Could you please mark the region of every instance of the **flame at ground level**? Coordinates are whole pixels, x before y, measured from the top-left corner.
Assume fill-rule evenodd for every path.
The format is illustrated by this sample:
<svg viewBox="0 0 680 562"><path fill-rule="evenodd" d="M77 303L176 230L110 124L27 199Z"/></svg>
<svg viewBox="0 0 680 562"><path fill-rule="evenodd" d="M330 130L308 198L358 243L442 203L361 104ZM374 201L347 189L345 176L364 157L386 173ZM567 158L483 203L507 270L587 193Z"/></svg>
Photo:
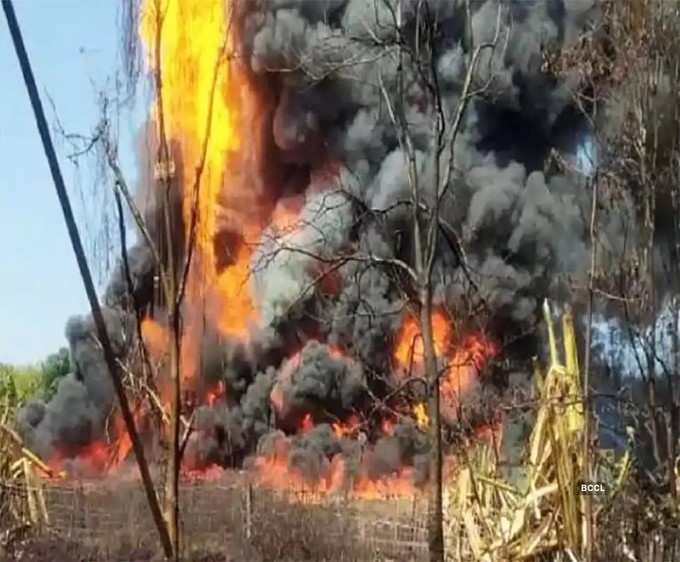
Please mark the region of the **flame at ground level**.
<svg viewBox="0 0 680 562"><path fill-rule="evenodd" d="M351 475L347 469L347 459L341 454L333 455L314 477L305 474L291 463L289 443L284 438L275 443L275 449L269 456L257 456L253 465L256 484L278 490L305 491L322 496L329 494L345 494L357 499L380 500L402 497L413 497L417 495L427 493L427 484L417 485L414 476L415 468L404 464L387 474L370 478L365 469L366 456L362 459L360 469ZM464 447L469 448L485 443L494 448L497 452L502 438L502 424L501 421L478 428L472 436L472 440ZM455 471L459 464L459 457L455 454L446 454L443 461L443 468L445 476Z"/></svg>
<svg viewBox="0 0 680 562"><path fill-rule="evenodd" d="M274 455L270 457L257 457L254 464L255 474L255 481L260 485L279 490L303 490L322 495L338 493L345 493L357 498L368 499L383 499L393 497L411 497L419 493L419 489L414 485L411 467L404 467L389 475L373 479L363 476L347 477L345 460L339 455L334 456L330 461L328 468L320 479L311 479L298 470L290 466L289 460L286 455Z"/></svg>

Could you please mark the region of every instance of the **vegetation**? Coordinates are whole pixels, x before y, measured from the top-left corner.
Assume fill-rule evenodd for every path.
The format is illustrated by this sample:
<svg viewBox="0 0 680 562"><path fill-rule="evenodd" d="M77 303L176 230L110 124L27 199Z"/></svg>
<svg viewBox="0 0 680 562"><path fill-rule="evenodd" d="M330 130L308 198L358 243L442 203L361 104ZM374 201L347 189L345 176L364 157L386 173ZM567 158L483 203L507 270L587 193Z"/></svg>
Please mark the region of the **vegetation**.
<svg viewBox="0 0 680 562"><path fill-rule="evenodd" d="M42 363L40 367L43 379L45 399L49 399L54 394L61 378L70 372L70 360L69 353L67 348L62 348L55 353L49 355Z"/></svg>
<svg viewBox="0 0 680 562"><path fill-rule="evenodd" d="M67 348L62 348L55 353L49 355L44 361L37 364L23 366L0 363L0 403L14 409L18 407L31 398L49 399L55 392L60 380L70 371L70 363L69 354Z"/></svg>
<svg viewBox="0 0 680 562"><path fill-rule="evenodd" d="M16 405L24 402L30 398L39 395L45 391L45 380L43 371L40 367L32 366L16 366L5 364L0 364L0 399L5 403Z"/></svg>
<svg viewBox="0 0 680 562"><path fill-rule="evenodd" d="M623 559L659 559L646 553L647 544L661 544L669 529L677 529L680 462L680 335L678 287L680 255L680 141L679 54L680 12L673 6L630 0L603 2L603 19L572 51L545 56L546 72L577 76L576 101L588 123L588 134L595 158L581 181L592 194L589 227L590 266L587 286L570 283L571 297L588 327L583 341L577 339L570 313L564 322L564 364L558 360L556 339L548 316L549 369L537 369L533 394L522 407L536 415L523 458L510 479L491 445L481 442L462 452L457 472L443 481L438 358L432 324L432 275L437 245L445 243L439 205L453 171L453 147L467 104L487 92L470 87L480 48L494 49L496 40L473 51L461 99L453 112L445 114L430 41L438 22L422 17L423 44L413 53L403 39L401 16L395 12L394 44L385 44L399 69L410 58L437 111L432 122L433 170L447 171L434 179L432 207L428 207L412 141L413 130L404 111L408 73L401 73L393 91L380 83L384 102L408 162L410 221L415 247L413 264L357 254L338 259L398 270L406 280L401 287L416 315L424 349L433 472L428 547L430 561L443 561L445 553L457 553L457 560L543 559L612 560L614 547ZM123 195L154 255L170 329L171 400L168 421L164 427L167 469L162 519L155 522L171 543L165 555L178 559L184 505L180 508L179 468L181 461L181 309L196 233L197 202L192 208L186 255L174 256L170 226L171 161L164 123L161 68L156 74L159 149L156 179L165 194L163 205L167 262L161 259L143 220L134 205L106 133L101 135L109 165L116 175L115 193L120 210ZM286 556L326 559L338 553L329 538L332 522L324 507L314 506L303 515L286 503L288 513L260 510L244 534L255 554L264 559L282 559ZM0 364L0 408L15 409L32 397L49 398L70 369L69 351L62 349L37 366L21 367ZM616 312L628 329L614 347L633 349L637 374L625 384L621 360L595 357L592 331L596 313L604 310ZM600 406L605 400L629 439L607 458L598 439L607 419ZM606 501L578 494L577 482L601 479L611 489ZM670 358L664 357L661 333L663 310L669 310ZM157 2L155 35L156 59L160 60L161 18ZM665 560L676 549L677 533L664 546L655 547ZM612 225L603 210L620 209L622 224ZM198 193L205 153L197 166L194 193ZM613 230L626 243L622 249L606 237ZM568 161L557 158L554 164L573 174ZM346 527L331 530L348 544ZM602 359L610 371L601 376ZM327 264L325 256L311 256Z"/></svg>

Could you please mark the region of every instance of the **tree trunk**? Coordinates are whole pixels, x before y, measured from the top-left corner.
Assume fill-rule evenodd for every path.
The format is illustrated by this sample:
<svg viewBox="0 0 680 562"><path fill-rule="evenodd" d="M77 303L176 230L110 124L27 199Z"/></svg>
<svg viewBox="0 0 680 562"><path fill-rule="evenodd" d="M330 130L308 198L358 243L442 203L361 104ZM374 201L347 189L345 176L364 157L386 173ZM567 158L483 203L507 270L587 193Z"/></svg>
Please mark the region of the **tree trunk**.
<svg viewBox="0 0 680 562"><path fill-rule="evenodd" d="M420 318L426 373L429 383L429 427L431 447L430 452L430 497L428 515L428 542L430 562L444 562L443 511L443 478L440 403L439 381L437 360L433 337L431 292L429 286L421 291Z"/></svg>
<svg viewBox="0 0 680 562"><path fill-rule="evenodd" d="M170 339L169 361L171 390L169 423L167 440L169 448L165 487L164 508L164 515L173 547L173 557L175 561L179 560L179 531L178 527L179 501L180 443L181 392L180 363L181 339L181 315L179 306L177 302L177 274L175 264L175 258L172 242L173 226L171 200L170 196L172 185L168 178L164 180L164 216L166 244L168 255L166 274L167 288L166 300L169 313ZM161 143L162 150L160 161L165 163L169 162L167 146L163 137Z"/></svg>
<svg viewBox="0 0 680 562"><path fill-rule="evenodd" d="M144 448L136 428L133 414L128 401L110 340L85 254L49 131L28 56L11 0L2 0L2 4L35 116L36 122L69 235L89 303L106 364L118 399L126 429L129 435L142 480L148 503L165 555L169 557L172 549L168 530L164 522L156 492L144 452Z"/></svg>
<svg viewBox="0 0 680 562"><path fill-rule="evenodd" d="M179 561L179 497L180 447L181 388L180 369L181 329L181 311L178 301L178 270L173 241L173 210L171 193L173 186L170 174L164 173L162 177L163 199L163 215L165 246L167 254L167 262L164 270L166 307L169 315L170 339L169 361L171 390L169 423L167 441L169 447L165 478L164 516L173 547L173 560ZM155 5L156 28L154 49L156 60L155 78L156 82L158 133L159 137L158 160L162 170L168 170L171 157L166 134L161 53L161 46L163 22L161 4L158 0Z"/></svg>
<svg viewBox="0 0 680 562"><path fill-rule="evenodd" d="M171 401L169 421L169 434L168 438L169 450L166 479L164 514L173 548L174 560L179 560L179 483L180 461L179 449L181 404L180 361L180 344L179 319L177 314L172 314L171 322L172 332L170 351L170 358Z"/></svg>

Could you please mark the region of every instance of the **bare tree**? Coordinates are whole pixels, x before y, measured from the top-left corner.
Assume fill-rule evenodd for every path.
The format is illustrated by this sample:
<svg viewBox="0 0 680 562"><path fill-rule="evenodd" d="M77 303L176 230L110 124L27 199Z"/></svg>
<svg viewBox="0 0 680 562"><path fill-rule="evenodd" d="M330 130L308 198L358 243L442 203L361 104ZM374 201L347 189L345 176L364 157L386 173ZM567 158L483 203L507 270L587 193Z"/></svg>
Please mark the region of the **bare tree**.
<svg viewBox="0 0 680 562"><path fill-rule="evenodd" d="M156 108L154 121L156 150L153 177L159 190L154 194L162 224L159 230L148 223L148 217L137 204L119 159L117 137L111 114L121 104L103 94L100 99L101 117L92 134L87 136L62 133L74 148L72 160L93 152L107 172L106 177L110 179L117 209L122 264L132 311L135 315L140 354L139 363L148 375L141 377L135 376L129 366L120 364L135 386L141 385L144 400L148 400L162 426L166 451L163 514L172 546L172 557L177 560L180 554L179 503L179 485L182 456L191 428L191 422L182 410L181 374L183 331L182 311L194 257L199 220L199 197L211 135L214 101L219 74L227 60L227 34L215 56L206 120L197 160L184 168L193 170L193 177L182 177L182 184L178 180L179 172L175 168L167 124L167 110L164 102L162 64L162 47L166 2L154 0L150 5L153 22L153 43L150 47L154 66L153 81ZM159 279L161 304L165 311L168 333L167 361L162 361L167 373L160 372L157 365L152 365L142 334L141 323L144 318L140 305L134 301L134 289L127 256L123 203L133 218L140 241L150 250L155 271ZM129 94L134 94L134 82L141 76L137 64L139 39L130 35L138 32L141 6L132 1L125 3L125 53L135 70L129 72ZM162 404L157 389L158 376L168 376L171 390L169 404ZM187 225L177 220L177 199L189 198L191 207ZM184 248L177 249L177 241L184 239ZM180 432L183 424L185 428L184 437ZM176 232L179 226L184 232Z"/></svg>
<svg viewBox="0 0 680 562"><path fill-rule="evenodd" d="M422 342L425 377L413 376L389 396L405 391L412 383L422 383L426 389L431 457L430 470L429 551L432 562L442 562L444 557L443 508L443 455L440 381L450 366L437 348L432 321L434 312L433 295L435 267L442 244L447 244L459 258L460 268L466 269L464 244L456 231L446 220L441 210L443 202L451 193L451 186L457 174L455 147L470 101L486 93L492 81L492 72L482 73L478 68L482 55L493 51L505 36L501 29L503 10L499 7L492 41L477 43L472 33L470 1L465 2L468 24L465 69L460 91L454 104L444 97L438 65L440 24L436 3L421 0L408 8L401 2L392 3L376 1L376 9L386 7L389 15L379 34L367 27L367 37L355 39L355 50L340 63L320 67L314 55L301 55L300 69L313 83L335 73L351 73L354 68L372 64L378 69L375 86L383 102L403 156L410 194L396 205L408 208L408 236L413 245L412 254L406 258L379 256L354 247L330 255L324 250L323 234L312 247L301 247L280 238L267 241L271 247L261 255L257 267L265 268L268 262L281 252L298 253L323 264L322 275L313 278L303 290L302 299L331 272L350 264L367 268L382 268L389 271L400 287L407 310L417 319L419 338ZM424 93L422 101L431 120L429 141L424 155L418 151L414 138L414 124L410 122L408 112L410 89L414 84ZM386 78L377 62L397 69L395 79ZM339 192L362 208L363 203L354 201L350 190L340 185ZM364 209L364 214L380 218L387 210ZM425 159L432 174L423 172Z"/></svg>
<svg viewBox="0 0 680 562"><path fill-rule="evenodd" d="M442 450L440 399L440 375L432 323L433 305L433 269L438 251L441 223L440 204L451 184L452 177L455 173L455 143L465 111L471 98L482 93L486 86L473 83L477 64L482 50L495 48L500 28L500 10L495 38L492 43L475 45L471 36L467 70L457 106L452 111L443 103L436 63L435 35L437 31L437 21L428 2L420 2L416 18L422 25L412 42L405 34L401 3L397 9L394 20L397 44L396 55L400 68L407 58L412 61L425 88L430 94L434 121L429 154L434 172L431 186L424 186L418 170L418 159L406 115L404 111L406 90L403 71L399 76L396 94L391 94L381 83L381 89L393 124L397 131L400 145L408 161L408 182L411 189L411 220L412 234L415 245L413 266L401 265L414 287L415 302L423 344L426 375L428 382L431 452L431 499L429 529L430 561L440 562L444 561ZM428 202L427 192L433 195ZM468 1L467 8L469 14L470 6Z"/></svg>
<svg viewBox="0 0 680 562"><path fill-rule="evenodd" d="M593 196L591 235L593 256L588 294L590 310L594 309L593 298L603 307L618 310L625 323L624 341L615 342L632 350L636 376L644 385L644 415L631 413L639 436L651 452L651 464L645 463L647 475L655 484L667 484L674 479L680 425L677 381L678 373L678 266L680 231L677 220L680 137L677 132L680 119L678 36L680 13L675 3L629 0L602 2L602 18L575 48L563 54L560 62L564 70L577 72L581 80L576 99L589 121L593 158L590 171ZM618 210L618 222L615 231L624 246L607 238L613 225L598 214L597 209ZM586 377L590 368L590 350L586 349ZM671 495L676 496L675 486L670 485Z"/></svg>

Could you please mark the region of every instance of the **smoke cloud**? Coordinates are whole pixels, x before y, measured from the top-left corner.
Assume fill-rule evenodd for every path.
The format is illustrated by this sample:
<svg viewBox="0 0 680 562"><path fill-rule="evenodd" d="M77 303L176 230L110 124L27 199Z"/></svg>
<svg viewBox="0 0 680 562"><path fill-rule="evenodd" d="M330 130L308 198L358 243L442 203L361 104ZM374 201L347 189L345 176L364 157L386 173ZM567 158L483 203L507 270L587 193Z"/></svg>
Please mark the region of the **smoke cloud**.
<svg viewBox="0 0 680 562"><path fill-rule="evenodd" d="M251 87L262 95L263 134L248 140L264 145L253 153L268 156L239 174L261 176L268 169L266 184L273 216L252 259L252 290L261 321L247 342L212 340L204 344L211 350L199 376L207 387L223 382L226 393L214 404L205 404L195 411L195 428L186 450L193 467L240 464L250 454L283 459L307 480L327 479L340 471L346 480L362 474L375 479L409 465L418 483L427 477L427 439L412 423L397 423L391 436L371 427L361 428L365 441L338 437L331 425L366 407L370 392L384 394L390 380L392 345L405 313L406 294L399 274L387 267L368 267L360 260L336 258L360 255L413 262L413 244L407 159L386 98L403 112L415 151L416 167L425 203L434 199L434 178L447 171L435 169L434 122L437 113L412 57L397 57L395 42L416 43L418 1L400 1L402 29L396 30L397 0L265 0L235 3L237 48ZM587 260L582 210L589 204L587 193L574 179L543 168L552 149L575 150L586 130L571 104L572 78L559 80L543 71L543 50L568 45L597 11L594 0L472 1L469 21L463 0L426 3L438 23L431 47L445 115L455 116L474 44L496 41L498 47L483 52L474 79L475 87L485 86L483 93L470 101L453 147L453 172L440 206L444 230L433 275L436 303L464 314L471 293L497 316L519 328L535 321L538 302L551 290L559 274L581 275ZM31 403L20 413L20 431L39 454L47 458L56 449L77 456L78 448L103 436L104 422L113 404L113 392L88 319L73 319L67 327L74 372L64 379L50 404ZM123 269L116 270L106 294L108 328L122 355L129 347L123 320L127 289ZM129 251L137 305L147 307L152 299L153 269L150 253L141 245ZM299 431L306 415L312 415L315 425L310 431ZM276 220L289 214L291 199L298 205L292 220ZM229 245L230 236L217 236L217 245Z"/></svg>

